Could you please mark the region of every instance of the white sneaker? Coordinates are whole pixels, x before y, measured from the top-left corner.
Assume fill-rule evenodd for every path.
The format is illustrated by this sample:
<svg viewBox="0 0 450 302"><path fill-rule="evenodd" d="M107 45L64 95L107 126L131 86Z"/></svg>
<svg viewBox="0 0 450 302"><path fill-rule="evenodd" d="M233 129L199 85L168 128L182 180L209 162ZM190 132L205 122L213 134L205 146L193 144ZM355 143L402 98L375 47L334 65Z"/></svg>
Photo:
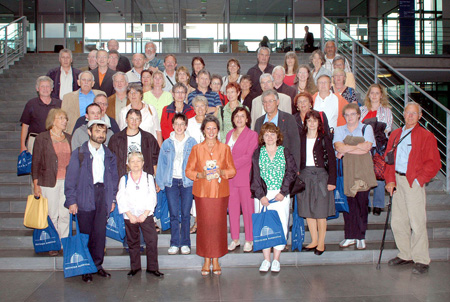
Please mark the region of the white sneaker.
<svg viewBox="0 0 450 302"><path fill-rule="evenodd" d="M280 262L277 260L273 260L272 264L271 269L272 272L276 272L276 273L280 272Z"/></svg>
<svg viewBox="0 0 450 302"><path fill-rule="evenodd" d="M344 248L349 246L352 245L356 244L356 239L345 239L340 242L339 246Z"/></svg>
<svg viewBox="0 0 450 302"><path fill-rule="evenodd" d="M366 246L365 239L361 239L363 240L355 240L357 241L356 244L356 248L362 250L362 249L366 249Z"/></svg>
<svg viewBox="0 0 450 302"><path fill-rule="evenodd" d="M243 251L247 253L247 252L251 252L253 248L253 242L251 241L246 241L244 245Z"/></svg>
<svg viewBox="0 0 450 302"><path fill-rule="evenodd" d="M181 254L186 255L191 253L191 248L190 250L189 246L182 246L181 249Z"/></svg>
<svg viewBox="0 0 450 302"><path fill-rule="evenodd" d="M237 244L234 240L232 240L228 247L228 250L231 251L235 250L236 248L240 246L240 245L239 241Z"/></svg>
<svg viewBox="0 0 450 302"><path fill-rule="evenodd" d="M178 253L179 249L179 248L175 246L171 246L168 250L168 254L170 255L174 255Z"/></svg>
<svg viewBox="0 0 450 302"><path fill-rule="evenodd" d="M271 263L269 261L265 260L264 260L261 265L259 269L260 272L268 272L271 266Z"/></svg>

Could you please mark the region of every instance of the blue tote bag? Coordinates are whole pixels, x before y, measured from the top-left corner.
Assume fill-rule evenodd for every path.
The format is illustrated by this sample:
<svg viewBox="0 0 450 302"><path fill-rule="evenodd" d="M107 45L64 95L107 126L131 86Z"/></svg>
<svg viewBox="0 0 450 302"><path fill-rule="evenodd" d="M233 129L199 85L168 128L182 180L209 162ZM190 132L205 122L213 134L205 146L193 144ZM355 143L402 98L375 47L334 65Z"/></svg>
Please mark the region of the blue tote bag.
<svg viewBox="0 0 450 302"><path fill-rule="evenodd" d="M18 155L17 170L17 176L27 175L31 173L32 161L32 157L31 153L26 150L22 152L21 152L19 156Z"/></svg>
<svg viewBox="0 0 450 302"><path fill-rule="evenodd" d="M273 210L267 210L267 207L263 206L261 212L252 214L253 230L253 250L256 251L272 247L279 245L286 245L286 239L280 219L277 211Z"/></svg>
<svg viewBox="0 0 450 302"><path fill-rule="evenodd" d="M157 204L155 210L155 217L160 220L162 232L167 230L170 229L170 217L167 198L166 195L165 190L161 190L157 195Z"/></svg>
<svg viewBox="0 0 450 302"><path fill-rule="evenodd" d="M116 205L114 210L110 215L107 221L106 230L106 236L112 239L116 240L120 242L123 242L126 234L125 233L125 224L124 220L123 215L119 214L118 210L118 206Z"/></svg>
<svg viewBox="0 0 450 302"><path fill-rule="evenodd" d="M293 219L292 232L291 247L291 251L295 251L297 248L300 252L301 251L304 240L305 232L304 219L298 215L297 204L297 196L295 196L294 204Z"/></svg>
<svg viewBox="0 0 450 302"><path fill-rule="evenodd" d="M72 235L73 228L72 223L73 216L71 213L70 218L70 223L69 236L61 239L63 246L64 250L63 257L63 261L64 277L66 278L86 274L92 273L96 273L97 269L95 265L88 249L88 245L89 235L80 233L77 216L75 214L76 230L76 235Z"/></svg>
<svg viewBox="0 0 450 302"><path fill-rule="evenodd" d="M35 229L33 233L33 242L34 248L36 253L39 253L53 251L61 251L61 242L58 234L50 218L51 217L47 217L48 223L48 227L44 229Z"/></svg>
<svg viewBox="0 0 450 302"><path fill-rule="evenodd" d="M346 195L344 193L344 189L343 168L343 160L341 159L337 159L337 173L336 188L334 191L336 214L335 216L331 216L327 218L328 220L333 219L335 219L339 217L339 212L349 212L349 209Z"/></svg>

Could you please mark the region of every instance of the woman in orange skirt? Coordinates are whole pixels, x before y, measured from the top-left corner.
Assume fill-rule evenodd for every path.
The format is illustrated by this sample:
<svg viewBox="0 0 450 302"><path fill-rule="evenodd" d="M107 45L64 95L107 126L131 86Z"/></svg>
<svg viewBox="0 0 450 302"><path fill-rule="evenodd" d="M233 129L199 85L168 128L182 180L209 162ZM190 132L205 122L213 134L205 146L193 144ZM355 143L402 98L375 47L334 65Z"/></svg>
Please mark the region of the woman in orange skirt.
<svg viewBox="0 0 450 302"><path fill-rule="evenodd" d="M194 181L193 188L193 194L195 198L197 213L197 247L196 251L197 255L205 258L203 267L201 271L203 276L210 274L210 268L212 263L213 269L213 273L217 275L221 275L221 269L218 259L223 256L228 252L227 245L227 213L228 199L230 194L229 189L228 179L234 177L236 173L231 153L229 146L220 142L217 137L220 129L218 118L208 114L203 121L201 126L201 130L206 139L203 142L194 146L189 157L185 172L186 176Z"/></svg>

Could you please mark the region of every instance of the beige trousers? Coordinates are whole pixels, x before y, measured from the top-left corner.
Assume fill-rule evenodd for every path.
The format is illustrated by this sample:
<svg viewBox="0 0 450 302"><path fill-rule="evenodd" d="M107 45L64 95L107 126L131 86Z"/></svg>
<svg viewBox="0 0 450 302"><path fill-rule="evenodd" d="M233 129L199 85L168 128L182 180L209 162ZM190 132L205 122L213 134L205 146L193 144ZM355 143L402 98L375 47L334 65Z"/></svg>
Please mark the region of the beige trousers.
<svg viewBox="0 0 450 302"><path fill-rule="evenodd" d="M396 191L393 196L392 207L392 216L391 225L397 247L399 251L398 257L404 260L412 260L416 263L420 263L428 265L430 262L428 246L429 246L426 222L427 222L426 211L426 197L425 188L420 186L415 180L411 189L406 177L396 174Z"/></svg>
<svg viewBox="0 0 450 302"><path fill-rule="evenodd" d="M62 238L67 237L69 232L69 225L70 217L69 210L64 207L65 200L64 187L65 180L58 180L54 188L41 186L42 194L43 197L47 198L48 202L48 213L61 239Z"/></svg>

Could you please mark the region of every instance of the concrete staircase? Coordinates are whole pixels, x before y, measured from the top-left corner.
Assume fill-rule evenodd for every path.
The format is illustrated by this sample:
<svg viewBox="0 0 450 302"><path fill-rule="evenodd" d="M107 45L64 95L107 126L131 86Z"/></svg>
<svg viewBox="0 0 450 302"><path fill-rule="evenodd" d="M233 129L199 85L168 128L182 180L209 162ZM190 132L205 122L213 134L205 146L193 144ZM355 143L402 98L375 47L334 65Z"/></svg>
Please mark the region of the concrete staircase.
<svg viewBox="0 0 450 302"><path fill-rule="evenodd" d="M35 254L32 242L32 230L23 227L23 216L27 197L30 193L30 176L16 177L16 164L19 151L20 128L19 119L26 102L35 95L35 81L38 76L45 75L48 70L58 65L58 54L28 54L0 76L0 171L0 270L62 270L62 257L49 257L45 254ZM352 247L340 250L338 244L343 238L343 217L329 222L326 243L326 252L319 258L312 253L283 252L281 260L283 265L305 265L353 263L376 263L378 259L379 249L386 217L386 211L378 217L370 215L367 236L367 249L360 251ZM439 175L427 187L428 201L427 210L431 257L433 261L450 261L450 196L443 191L443 176ZM170 239L170 232L159 233L159 258L161 269L174 268L200 268L203 259L195 255L196 235L191 235L192 247L192 255L167 255ZM105 258L105 269L129 269L129 257L119 242L107 238L107 254ZM261 253L243 253L239 248L220 259L224 267L240 266L258 266L262 259ZM226 54L200 54L205 60L207 68L213 73L225 74L227 60L233 56ZM395 256L397 252L390 229L387 234L387 241L383 255L383 263ZM241 63L241 69L244 73L256 63L255 54L235 54ZM195 54L177 54L179 65L190 66L191 59ZM83 67L86 63L86 54L74 54L74 67ZM283 61L283 54L274 54L271 63L280 65ZM306 62L309 55L300 56L300 62ZM244 242L243 227L240 241ZM307 231L305 242L309 242L309 235Z"/></svg>

